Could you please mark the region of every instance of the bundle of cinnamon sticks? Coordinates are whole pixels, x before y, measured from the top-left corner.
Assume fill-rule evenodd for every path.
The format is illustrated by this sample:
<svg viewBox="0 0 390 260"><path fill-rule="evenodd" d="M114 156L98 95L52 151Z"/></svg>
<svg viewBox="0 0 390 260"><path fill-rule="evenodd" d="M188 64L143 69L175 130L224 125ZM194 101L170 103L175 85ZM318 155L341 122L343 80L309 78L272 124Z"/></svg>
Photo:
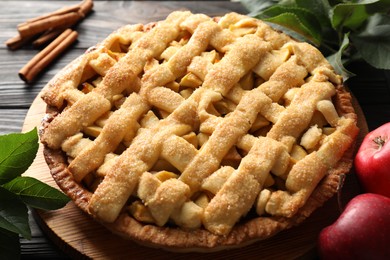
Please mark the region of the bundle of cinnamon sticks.
<svg viewBox="0 0 390 260"><path fill-rule="evenodd" d="M79 4L61 8L55 11L29 20L18 25L17 27L19 34L14 37L9 39L5 43L9 49L14 50L18 49L27 44L32 43L33 47L38 48L45 47L35 56L18 72L21 79L28 83L32 82L34 78L71 45L77 40L78 33L71 28L85 17L93 9L93 0L84 0Z"/></svg>

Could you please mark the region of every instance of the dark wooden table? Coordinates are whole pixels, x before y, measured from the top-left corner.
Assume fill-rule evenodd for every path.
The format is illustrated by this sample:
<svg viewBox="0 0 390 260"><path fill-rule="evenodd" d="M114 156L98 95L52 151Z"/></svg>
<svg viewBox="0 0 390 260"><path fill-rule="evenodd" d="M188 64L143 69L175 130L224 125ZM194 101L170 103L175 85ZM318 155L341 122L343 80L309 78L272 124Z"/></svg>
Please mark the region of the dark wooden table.
<svg viewBox="0 0 390 260"><path fill-rule="evenodd" d="M69 62L81 54L89 47L102 40L115 29L125 24L160 20L167 16L171 11L179 9L187 9L195 13L201 12L211 15L219 15L229 11L234 11L242 13L246 13L245 9L238 3L223 1L95 1L94 11L75 28L79 34L78 41L38 77L34 83L26 84L18 78L18 71L39 51L29 47L25 47L16 51L8 50L3 42L17 34L16 25L26 20L62 7L74 4L79 1L0 1L0 134L15 132L20 132L27 112L31 104L48 81L63 67ZM369 129L373 129L386 122L390 121L390 71L376 70L364 63L352 64L350 69L358 75L347 82L350 89L357 99L365 114ZM60 250L49 240L38 226L31 214L30 221L32 232L32 240L21 239L22 259L67 259L67 255Z"/></svg>

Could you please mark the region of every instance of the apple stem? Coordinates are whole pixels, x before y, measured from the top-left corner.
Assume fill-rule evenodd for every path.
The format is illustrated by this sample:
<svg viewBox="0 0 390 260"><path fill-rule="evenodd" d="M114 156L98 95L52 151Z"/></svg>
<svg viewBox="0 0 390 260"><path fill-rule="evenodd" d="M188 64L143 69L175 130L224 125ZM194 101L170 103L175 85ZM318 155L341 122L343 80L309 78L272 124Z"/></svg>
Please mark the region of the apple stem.
<svg viewBox="0 0 390 260"><path fill-rule="evenodd" d="M379 147L379 149L381 149L385 143L385 140L380 136L378 136L373 139L373 140Z"/></svg>

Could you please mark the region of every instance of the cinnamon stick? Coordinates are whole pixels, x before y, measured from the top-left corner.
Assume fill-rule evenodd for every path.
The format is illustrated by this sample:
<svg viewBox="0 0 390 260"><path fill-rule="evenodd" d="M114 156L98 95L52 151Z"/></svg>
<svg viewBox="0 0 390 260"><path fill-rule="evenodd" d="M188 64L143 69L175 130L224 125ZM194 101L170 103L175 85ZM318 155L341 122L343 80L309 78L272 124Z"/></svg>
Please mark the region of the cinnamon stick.
<svg viewBox="0 0 390 260"><path fill-rule="evenodd" d="M93 1L91 0L85 0L80 3L75 5L64 7L49 13L33 18L30 19L23 23L19 24L20 25L26 25L24 24L35 22L55 15L59 15L68 13L73 12L77 12L81 11L84 15L84 16L92 10L93 5Z"/></svg>
<svg viewBox="0 0 390 260"><path fill-rule="evenodd" d="M11 38L6 41L7 48L14 50L31 41L35 38L37 38L33 43L34 47L39 47L49 42L55 38L49 45L31 59L19 72L19 77L27 83L32 82L37 75L43 70L68 47L75 42L78 36L77 32L70 29L72 27L79 21L85 17L93 8L93 0L84 0L79 4L61 8L53 12L36 17L18 25L19 35Z"/></svg>
<svg viewBox="0 0 390 260"><path fill-rule="evenodd" d="M54 39L64 31L66 29L57 29L53 30L50 30L46 32L38 38L32 42L32 44L34 48L38 48L44 45Z"/></svg>
<svg viewBox="0 0 390 260"><path fill-rule="evenodd" d="M35 40L32 43L33 47L35 48L39 48L45 45L51 41L52 40L56 38L56 37L67 29L72 27L77 21L71 21L70 23L60 26L47 30Z"/></svg>
<svg viewBox="0 0 390 260"><path fill-rule="evenodd" d="M41 33L51 28L53 28L66 24L70 23L75 22L82 18L79 12L72 12L71 13L67 13L63 14L50 16L30 23L24 23L20 25L18 25L18 30L21 37L26 37L40 33Z"/></svg>
<svg viewBox="0 0 390 260"><path fill-rule="evenodd" d="M35 22L39 20L45 19L52 16L57 15L59 15L72 12L78 12L80 9L80 4L76 4L78 5L75 5L67 7L63 7L57 10L50 13L45 14L28 20L24 23L20 24L22 25L23 24Z"/></svg>
<svg viewBox="0 0 390 260"><path fill-rule="evenodd" d="M93 6L93 0L85 0L79 5L80 7L80 12L85 16L92 10Z"/></svg>
<svg viewBox="0 0 390 260"><path fill-rule="evenodd" d="M76 23L82 19L92 10L93 6L93 0L83 0L81 3L67 7L64 7L50 13L45 14L28 20L18 25L19 35L8 39L5 43L10 50L15 50L21 47L27 43L40 34L41 34L42 39L38 39L34 44L34 46L41 46L51 40L54 34L53 32L50 36L45 35L52 31L59 29L63 30L73 27Z"/></svg>
<svg viewBox="0 0 390 260"><path fill-rule="evenodd" d="M8 39L5 43L6 45L9 49L14 50L18 49L28 42L34 37L32 36L22 38L20 35L18 35Z"/></svg>
<svg viewBox="0 0 390 260"><path fill-rule="evenodd" d="M70 29L67 29L60 35L51 43L44 49L31 59L19 72L19 77L24 81L28 83L32 82L36 76L52 62L56 58L68 47L76 41L78 35L77 32Z"/></svg>

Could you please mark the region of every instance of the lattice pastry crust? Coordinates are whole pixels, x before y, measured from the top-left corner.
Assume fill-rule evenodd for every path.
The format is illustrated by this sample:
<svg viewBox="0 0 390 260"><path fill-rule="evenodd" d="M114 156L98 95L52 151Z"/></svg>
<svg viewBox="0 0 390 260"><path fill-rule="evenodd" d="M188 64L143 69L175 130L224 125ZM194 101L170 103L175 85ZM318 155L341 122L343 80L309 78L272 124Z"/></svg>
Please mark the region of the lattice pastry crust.
<svg viewBox="0 0 390 260"><path fill-rule="evenodd" d="M297 42L260 21L233 12L219 18L183 11L170 13L166 20L146 25L139 24L124 26L70 64L48 83L42 96L49 107L41 131L41 140L45 147L45 157L56 182L75 202L79 207L116 233L153 246L191 250L214 250L243 245L255 240L264 239L301 222L336 192L340 174L350 171L352 153L350 149L358 132L350 95L343 89L341 80L318 50L306 43Z"/></svg>

